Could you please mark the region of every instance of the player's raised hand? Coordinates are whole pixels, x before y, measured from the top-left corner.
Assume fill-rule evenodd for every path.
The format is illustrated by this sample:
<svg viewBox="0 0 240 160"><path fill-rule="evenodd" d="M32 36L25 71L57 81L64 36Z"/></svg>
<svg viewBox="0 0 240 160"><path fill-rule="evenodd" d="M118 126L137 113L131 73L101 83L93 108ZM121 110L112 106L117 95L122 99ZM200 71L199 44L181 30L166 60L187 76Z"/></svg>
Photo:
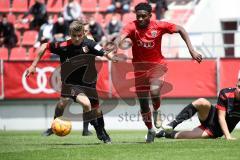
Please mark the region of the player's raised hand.
<svg viewBox="0 0 240 160"><path fill-rule="evenodd" d="M36 67L30 66L26 71L25 77L29 77L29 76L34 74L36 71Z"/></svg>
<svg viewBox="0 0 240 160"><path fill-rule="evenodd" d="M193 59L197 61L199 64L202 60L202 55L196 51L192 51L191 54Z"/></svg>

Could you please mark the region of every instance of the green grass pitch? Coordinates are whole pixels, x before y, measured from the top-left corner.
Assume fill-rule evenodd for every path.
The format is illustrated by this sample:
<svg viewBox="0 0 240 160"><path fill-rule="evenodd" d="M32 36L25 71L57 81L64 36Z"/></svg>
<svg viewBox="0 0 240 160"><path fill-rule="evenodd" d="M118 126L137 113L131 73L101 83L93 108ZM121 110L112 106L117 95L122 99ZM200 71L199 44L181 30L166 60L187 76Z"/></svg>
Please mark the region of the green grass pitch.
<svg viewBox="0 0 240 160"><path fill-rule="evenodd" d="M144 141L145 131L111 131L110 133L113 143L111 144L103 144L97 140L95 135L87 137L82 137L80 131L74 131L69 135L65 137L49 136L51 137L41 137L41 132L33 131L35 132L25 131L0 131L0 160L96 160L150 160L154 159L159 160L163 159L168 160L172 159L175 160L190 160L194 159L203 160L214 159L218 160L223 159L240 160L240 130L239 130L232 133L234 137L239 139L235 141L227 141L222 138L220 139L184 140L160 139L156 139L154 143L150 144L145 144Z"/></svg>

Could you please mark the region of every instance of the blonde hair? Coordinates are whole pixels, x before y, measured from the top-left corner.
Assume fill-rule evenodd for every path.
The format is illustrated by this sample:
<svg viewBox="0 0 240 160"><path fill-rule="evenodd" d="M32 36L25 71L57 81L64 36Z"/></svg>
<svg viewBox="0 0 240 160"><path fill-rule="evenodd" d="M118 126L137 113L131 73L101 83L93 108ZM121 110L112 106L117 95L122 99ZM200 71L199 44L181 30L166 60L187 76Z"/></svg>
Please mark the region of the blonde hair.
<svg viewBox="0 0 240 160"><path fill-rule="evenodd" d="M84 32L84 23L81 21L74 21L70 24L69 29L69 33L70 35L75 32Z"/></svg>

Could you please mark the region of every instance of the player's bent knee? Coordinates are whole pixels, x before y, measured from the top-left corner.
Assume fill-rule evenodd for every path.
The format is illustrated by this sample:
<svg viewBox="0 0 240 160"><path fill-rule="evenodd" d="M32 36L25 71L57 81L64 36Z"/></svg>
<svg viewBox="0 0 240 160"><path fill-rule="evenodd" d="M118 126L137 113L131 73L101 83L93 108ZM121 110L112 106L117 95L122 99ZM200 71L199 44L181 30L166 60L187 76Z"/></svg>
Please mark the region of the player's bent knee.
<svg viewBox="0 0 240 160"><path fill-rule="evenodd" d="M211 106L211 103L206 99L204 98L200 98L198 99L192 103L194 104L192 105L203 106Z"/></svg>
<svg viewBox="0 0 240 160"><path fill-rule="evenodd" d="M150 88L150 92L152 96L159 96L160 92L160 87L157 85L152 85Z"/></svg>
<svg viewBox="0 0 240 160"><path fill-rule="evenodd" d="M85 96L80 95L76 97L76 102L77 102L85 108L91 108L91 104L89 100L86 96Z"/></svg>

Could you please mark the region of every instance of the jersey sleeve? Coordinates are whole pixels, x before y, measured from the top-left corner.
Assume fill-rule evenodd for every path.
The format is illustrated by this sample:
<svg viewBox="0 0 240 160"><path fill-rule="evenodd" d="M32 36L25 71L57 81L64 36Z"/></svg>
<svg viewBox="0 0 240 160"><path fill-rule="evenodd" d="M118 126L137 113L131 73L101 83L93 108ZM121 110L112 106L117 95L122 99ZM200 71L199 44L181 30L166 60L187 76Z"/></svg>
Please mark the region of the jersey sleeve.
<svg viewBox="0 0 240 160"><path fill-rule="evenodd" d="M135 27L134 22L130 22L132 23L129 23L122 29L121 34L128 36L130 36L133 32L134 30L135 32Z"/></svg>
<svg viewBox="0 0 240 160"><path fill-rule="evenodd" d="M216 108L219 110L226 111L227 109L227 98L223 91L224 90L221 90L218 97Z"/></svg>
<svg viewBox="0 0 240 160"><path fill-rule="evenodd" d="M172 23L162 21L158 21L157 23L158 27L158 29L164 31L162 32L167 33L171 34L176 32L176 25Z"/></svg>
<svg viewBox="0 0 240 160"><path fill-rule="evenodd" d="M47 49L46 47L47 50L45 51L55 54L60 55L60 43L58 42L49 42L47 45Z"/></svg>
<svg viewBox="0 0 240 160"><path fill-rule="evenodd" d="M95 55L98 56L103 56L105 52L101 45L100 45L96 42L92 40L89 40L88 44L90 49L90 53Z"/></svg>

